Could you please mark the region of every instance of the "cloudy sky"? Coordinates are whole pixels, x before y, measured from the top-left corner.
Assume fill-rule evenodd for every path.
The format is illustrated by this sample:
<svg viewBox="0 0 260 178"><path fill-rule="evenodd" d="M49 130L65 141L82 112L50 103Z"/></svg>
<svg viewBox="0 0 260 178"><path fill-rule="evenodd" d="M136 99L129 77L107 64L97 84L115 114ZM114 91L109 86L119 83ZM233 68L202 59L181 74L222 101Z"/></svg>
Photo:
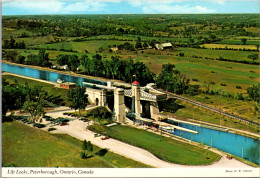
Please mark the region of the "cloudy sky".
<svg viewBox="0 0 260 178"><path fill-rule="evenodd" d="M138 14L161 13L259 13L259 7L260 5L258 0L190 0L2 0L2 15L25 15L48 14Z"/></svg>

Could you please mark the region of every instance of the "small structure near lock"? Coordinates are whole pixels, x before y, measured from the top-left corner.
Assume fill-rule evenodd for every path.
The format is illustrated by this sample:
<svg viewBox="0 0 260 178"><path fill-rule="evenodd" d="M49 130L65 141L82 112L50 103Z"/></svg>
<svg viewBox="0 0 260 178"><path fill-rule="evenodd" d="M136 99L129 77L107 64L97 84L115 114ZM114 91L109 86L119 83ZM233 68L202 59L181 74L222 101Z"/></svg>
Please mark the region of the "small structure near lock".
<svg viewBox="0 0 260 178"><path fill-rule="evenodd" d="M60 83L60 88L68 89L72 89L76 87L76 83L68 82L63 82L65 83Z"/></svg>

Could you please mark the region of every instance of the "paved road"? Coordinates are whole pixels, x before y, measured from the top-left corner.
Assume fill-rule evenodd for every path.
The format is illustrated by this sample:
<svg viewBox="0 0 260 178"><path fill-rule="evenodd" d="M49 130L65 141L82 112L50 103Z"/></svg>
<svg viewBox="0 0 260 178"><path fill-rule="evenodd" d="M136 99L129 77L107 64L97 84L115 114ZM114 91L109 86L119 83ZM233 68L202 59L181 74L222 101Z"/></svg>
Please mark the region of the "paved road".
<svg viewBox="0 0 260 178"><path fill-rule="evenodd" d="M208 106L201 103L184 97L174 94L160 90L158 90L165 93L170 97L176 98L193 104L204 108L215 112L223 115L237 120L242 121L246 123L258 126L260 126L260 124L252 121L250 121L246 119L230 114L214 108Z"/></svg>

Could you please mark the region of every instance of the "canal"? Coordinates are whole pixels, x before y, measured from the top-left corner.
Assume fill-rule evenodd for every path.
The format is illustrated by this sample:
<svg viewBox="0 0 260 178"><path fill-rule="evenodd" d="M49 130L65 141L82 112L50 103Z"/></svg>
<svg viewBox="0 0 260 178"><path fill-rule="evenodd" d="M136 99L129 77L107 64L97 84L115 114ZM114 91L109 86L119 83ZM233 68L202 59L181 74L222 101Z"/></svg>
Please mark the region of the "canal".
<svg viewBox="0 0 260 178"><path fill-rule="evenodd" d="M8 72L33 78L40 79L53 82L57 82L58 79L60 79L66 82L70 82L75 83L82 86L83 84L82 82L94 83L95 84L105 85L108 84L104 81L94 79L78 77L76 76L68 75L56 72L53 72L35 69L34 68L26 67L21 66L2 63L2 71Z"/></svg>
<svg viewBox="0 0 260 178"><path fill-rule="evenodd" d="M174 131L172 134L178 136L197 142L203 144L210 146L239 157L250 161L254 163L259 164L259 140L240 135L228 132L212 129L201 126L194 125L170 120L168 120L165 122L175 125L192 130L199 132L197 133L199 134L190 133L192 132L187 132L176 129Z"/></svg>

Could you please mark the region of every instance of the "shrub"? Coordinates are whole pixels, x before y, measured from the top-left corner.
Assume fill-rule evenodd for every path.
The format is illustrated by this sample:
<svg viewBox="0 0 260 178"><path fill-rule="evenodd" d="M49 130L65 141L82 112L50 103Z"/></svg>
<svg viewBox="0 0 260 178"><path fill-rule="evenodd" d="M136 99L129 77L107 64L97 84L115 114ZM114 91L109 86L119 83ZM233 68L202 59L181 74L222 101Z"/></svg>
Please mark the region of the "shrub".
<svg viewBox="0 0 260 178"><path fill-rule="evenodd" d="M82 159L86 159L86 156L84 152L80 152L80 158Z"/></svg>
<svg viewBox="0 0 260 178"><path fill-rule="evenodd" d="M237 85L236 88L238 89L242 89L242 87Z"/></svg>
<svg viewBox="0 0 260 178"><path fill-rule="evenodd" d="M213 81L211 81L210 84L215 85L215 82Z"/></svg>
<svg viewBox="0 0 260 178"><path fill-rule="evenodd" d="M226 84L225 83L221 83L221 86L226 86Z"/></svg>
<svg viewBox="0 0 260 178"><path fill-rule="evenodd" d="M104 156L108 151L109 150L105 148L103 149L102 149L96 152L95 154L99 156Z"/></svg>
<svg viewBox="0 0 260 178"><path fill-rule="evenodd" d="M181 57L184 57L184 53L179 53L180 58Z"/></svg>
<svg viewBox="0 0 260 178"><path fill-rule="evenodd" d="M194 78L192 78L192 81L200 81L198 79Z"/></svg>

